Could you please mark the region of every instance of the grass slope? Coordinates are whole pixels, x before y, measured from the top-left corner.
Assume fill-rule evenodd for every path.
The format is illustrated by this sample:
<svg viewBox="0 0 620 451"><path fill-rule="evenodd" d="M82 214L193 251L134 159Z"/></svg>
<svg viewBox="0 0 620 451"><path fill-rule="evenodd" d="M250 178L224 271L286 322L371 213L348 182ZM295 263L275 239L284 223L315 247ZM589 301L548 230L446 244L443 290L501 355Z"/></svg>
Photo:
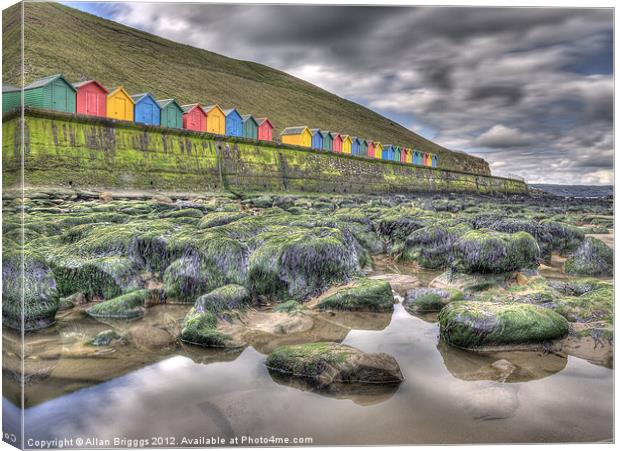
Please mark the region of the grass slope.
<svg viewBox="0 0 620 451"><path fill-rule="evenodd" d="M236 106L244 113L270 117L275 125L277 134L283 127L302 124L401 145L415 146L439 155L441 167L488 173L488 165L484 160L461 153L454 153L426 139L362 106L334 95L316 86L278 70L256 63L238 60L168 40L58 4L50 3L25 3L25 83L53 73L62 73L72 82L95 78L108 87L122 85L131 93L150 91L158 98L174 97L183 104L197 102L207 104L216 102L225 107ZM3 83L20 85L20 50L19 32L21 4L17 4L3 11L3 50L4 54Z"/></svg>

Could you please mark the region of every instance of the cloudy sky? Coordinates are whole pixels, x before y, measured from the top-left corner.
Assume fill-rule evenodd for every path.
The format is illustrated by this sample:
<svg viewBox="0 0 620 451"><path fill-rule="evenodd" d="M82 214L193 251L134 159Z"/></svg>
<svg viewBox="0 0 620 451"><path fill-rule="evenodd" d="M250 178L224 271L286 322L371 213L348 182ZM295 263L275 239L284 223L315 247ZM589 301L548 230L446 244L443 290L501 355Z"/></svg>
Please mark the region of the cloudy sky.
<svg viewBox="0 0 620 451"><path fill-rule="evenodd" d="M259 62L286 71L339 95L362 104L447 147L478 155L488 160L495 175L517 174L534 183L613 184L613 13L611 9L542 9L405 7L216 5L143 3L66 3L85 11L174 40L236 58Z"/></svg>

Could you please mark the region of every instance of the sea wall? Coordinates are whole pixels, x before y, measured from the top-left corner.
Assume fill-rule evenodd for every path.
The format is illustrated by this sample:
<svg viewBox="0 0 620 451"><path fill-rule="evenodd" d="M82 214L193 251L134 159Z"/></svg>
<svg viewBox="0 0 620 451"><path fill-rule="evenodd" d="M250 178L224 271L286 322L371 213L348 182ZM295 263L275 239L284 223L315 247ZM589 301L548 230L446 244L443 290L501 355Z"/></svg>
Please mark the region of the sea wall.
<svg viewBox="0 0 620 451"><path fill-rule="evenodd" d="M111 120L43 111L27 110L24 116L23 146L24 182L25 186L54 186L109 189L148 189L178 191L245 190L368 193L446 192L519 193L527 192L527 185L522 181L434 168L427 168L312 150L294 146L149 126ZM5 188L19 185L21 172L21 117L17 111L3 116L3 184Z"/></svg>

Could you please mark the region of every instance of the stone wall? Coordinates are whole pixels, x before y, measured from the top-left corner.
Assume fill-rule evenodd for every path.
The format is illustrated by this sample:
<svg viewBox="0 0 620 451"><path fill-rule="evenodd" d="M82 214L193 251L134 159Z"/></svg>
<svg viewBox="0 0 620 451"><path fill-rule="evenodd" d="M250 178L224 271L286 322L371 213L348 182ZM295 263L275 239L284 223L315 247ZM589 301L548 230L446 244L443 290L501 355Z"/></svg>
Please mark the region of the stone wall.
<svg viewBox="0 0 620 451"><path fill-rule="evenodd" d="M497 192L510 193L527 192L527 185L521 181L440 169L426 168L353 156L329 153L269 142L258 142L180 130L173 130L110 120L39 111L26 111L24 134L24 183L28 186L55 186L109 189L148 189L197 192L224 189L233 191L250 190L369 193L401 193L425 191L474 192L486 193ZM3 117L3 174L5 187L20 185L21 151L21 118L16 112Z"/></svg>

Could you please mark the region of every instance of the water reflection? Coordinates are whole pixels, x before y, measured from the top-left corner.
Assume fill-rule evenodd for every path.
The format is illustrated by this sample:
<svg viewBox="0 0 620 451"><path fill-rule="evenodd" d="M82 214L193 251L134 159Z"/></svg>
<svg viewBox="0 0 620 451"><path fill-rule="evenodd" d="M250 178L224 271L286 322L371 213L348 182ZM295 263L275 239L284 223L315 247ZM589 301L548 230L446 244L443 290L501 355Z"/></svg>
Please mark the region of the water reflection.
<svg viewBox="0 0 620 451"><path fill-rule="evenodd" d="M563 370L567 364L567 357L561 354L530 351L474 352L464 350L447 345L443 340L439 340L437 348L441 355L446 368L453 376L466 381L484 380L506 382L522 382L540 379L548 377Z"/></svg>

